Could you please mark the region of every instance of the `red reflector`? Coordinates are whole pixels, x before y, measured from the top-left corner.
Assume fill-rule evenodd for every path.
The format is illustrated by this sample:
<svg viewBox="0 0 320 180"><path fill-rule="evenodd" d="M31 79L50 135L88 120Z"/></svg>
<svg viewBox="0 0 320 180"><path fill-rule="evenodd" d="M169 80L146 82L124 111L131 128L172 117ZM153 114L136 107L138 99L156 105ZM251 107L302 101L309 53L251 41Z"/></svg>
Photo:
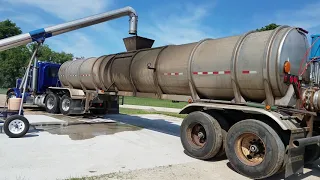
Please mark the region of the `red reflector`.
<svg viewBox="0 0 320 180"><path fill-rule="evenodd" d="M284 77L284 82L287 82L288 80L288 76L286 74Z"/></svg>
<svg viewBox="0 0 320 180"><path fill-rule="evenodd" d="M99 105L102 106L101 102Z"/></svg>
<svg viewBox="0 0 320 180"><path fill-rule="evenodd" d="M293 83L294 79L293 80L293 76L290 76L290 83Z"/></svg>
<svg viewBox="0 0 320 180"><path fill-rule="evenodd" d="M298 77L296 75L294 78L294 83L297 83L298 81Z"/></svg>

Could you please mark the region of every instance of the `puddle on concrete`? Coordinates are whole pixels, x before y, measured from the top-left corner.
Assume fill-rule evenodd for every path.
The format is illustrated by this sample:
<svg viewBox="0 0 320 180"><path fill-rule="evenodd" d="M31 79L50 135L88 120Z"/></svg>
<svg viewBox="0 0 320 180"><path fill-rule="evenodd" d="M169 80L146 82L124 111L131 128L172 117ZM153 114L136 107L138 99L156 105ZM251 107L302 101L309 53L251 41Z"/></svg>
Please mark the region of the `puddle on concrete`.
<svg viewBox="0 0 320 180"><path fill-rule="evenodd" d="M142 128L125 124L119 123L97 123L93 124L83 124L64 126L51 126L44 129L46 131L52 134L61 135L67 135L73 140L80 140L89 139L97 136L104 135L109 135L121 132L128 131L137 131L142 129Z"/></svg>

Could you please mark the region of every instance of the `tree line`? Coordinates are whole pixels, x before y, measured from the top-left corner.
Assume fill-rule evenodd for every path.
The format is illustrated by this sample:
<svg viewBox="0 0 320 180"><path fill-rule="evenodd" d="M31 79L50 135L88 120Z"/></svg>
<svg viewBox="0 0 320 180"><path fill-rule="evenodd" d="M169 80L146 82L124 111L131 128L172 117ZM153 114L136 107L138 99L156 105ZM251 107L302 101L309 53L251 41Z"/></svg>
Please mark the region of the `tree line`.
<svg viewBox="0 0 320 180"><path fill-rule="evenodd" d="M25 68L27 65L32 55L33 51L35 47L34 43L23 46L21 46L0 52L0 88L15 87L16 79L23 76L25 72ZM37 57L39 61L45 61L49 62L62 63L73 59L73 54L64 52L56 52L51 49L47 44L43 44L38 50ZM0 39L11 37L17 35L22 34L21 28L16 25L17 24L12 21L8 19L0 22Z"/></svg>

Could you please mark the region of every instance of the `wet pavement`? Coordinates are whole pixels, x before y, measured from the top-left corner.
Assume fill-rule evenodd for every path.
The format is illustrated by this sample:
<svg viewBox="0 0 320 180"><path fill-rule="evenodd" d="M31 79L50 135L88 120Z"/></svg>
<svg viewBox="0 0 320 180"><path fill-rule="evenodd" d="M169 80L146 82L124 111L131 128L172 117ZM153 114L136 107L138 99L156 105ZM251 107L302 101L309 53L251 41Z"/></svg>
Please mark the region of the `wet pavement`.
<svg viewBox="0 0 320 180"><path fill-rule="evenodd" d="M82 140L94 138L94 137L104 135L110 135L121 132L128 131L134 131L141 130L142 128L125 124L114 122L110 122L112 123L97 123L91 124L87 123L81 124L72 125L64 126L52 126L44 127L43 130L52 134L57 135L68 135L71 140Z"/></svg>

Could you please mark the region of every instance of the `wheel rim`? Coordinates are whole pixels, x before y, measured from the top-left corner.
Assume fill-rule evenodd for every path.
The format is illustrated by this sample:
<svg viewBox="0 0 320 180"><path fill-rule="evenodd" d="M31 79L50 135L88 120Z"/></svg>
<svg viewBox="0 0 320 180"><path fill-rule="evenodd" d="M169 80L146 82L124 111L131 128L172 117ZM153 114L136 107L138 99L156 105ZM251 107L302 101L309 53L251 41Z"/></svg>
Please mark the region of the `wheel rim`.
<svg viewBox="0 0 320 180"><path fill-rule="evenodd" d="M48 109L52 109L54 106L54 99L53 98L49 98L47 101L47 107Z"/></svg>
<svg viewBox="0 0 320 180"><path fill-rule="evenodd" d="M64 99L62 102L62 108L64 111L68 111L70 107L70 100L68 99Z"/></svg>
<svg viewBox="0 0 320 180"><path fill-rule="evenodd" d="M205 129L201 124L197 123L198 124L193 124L189 126L187 130L188 138L189 142L198 147L202 148L206 143L206 133Z"/></svg>
<svg viewBox="0 0 320 180"><path fill-rule="evenodd" d="M263 162L264 159L266 154L265 151L266 148L264 143L259 136L256 135L252 133L245 133L243 134L237 138L235 147L235 151L238 157L241 161L249 166L255 166Z"/></svg>
<svg viewBox="0 0 320 180"><path fill-rule="evenodd" d="M25 127L25 125L23 121L21 120L20 120L16 119L18 120L13 120L10 122L8 128L9 126L9 131L14 134L18 134L24 131Z"/></svg>

